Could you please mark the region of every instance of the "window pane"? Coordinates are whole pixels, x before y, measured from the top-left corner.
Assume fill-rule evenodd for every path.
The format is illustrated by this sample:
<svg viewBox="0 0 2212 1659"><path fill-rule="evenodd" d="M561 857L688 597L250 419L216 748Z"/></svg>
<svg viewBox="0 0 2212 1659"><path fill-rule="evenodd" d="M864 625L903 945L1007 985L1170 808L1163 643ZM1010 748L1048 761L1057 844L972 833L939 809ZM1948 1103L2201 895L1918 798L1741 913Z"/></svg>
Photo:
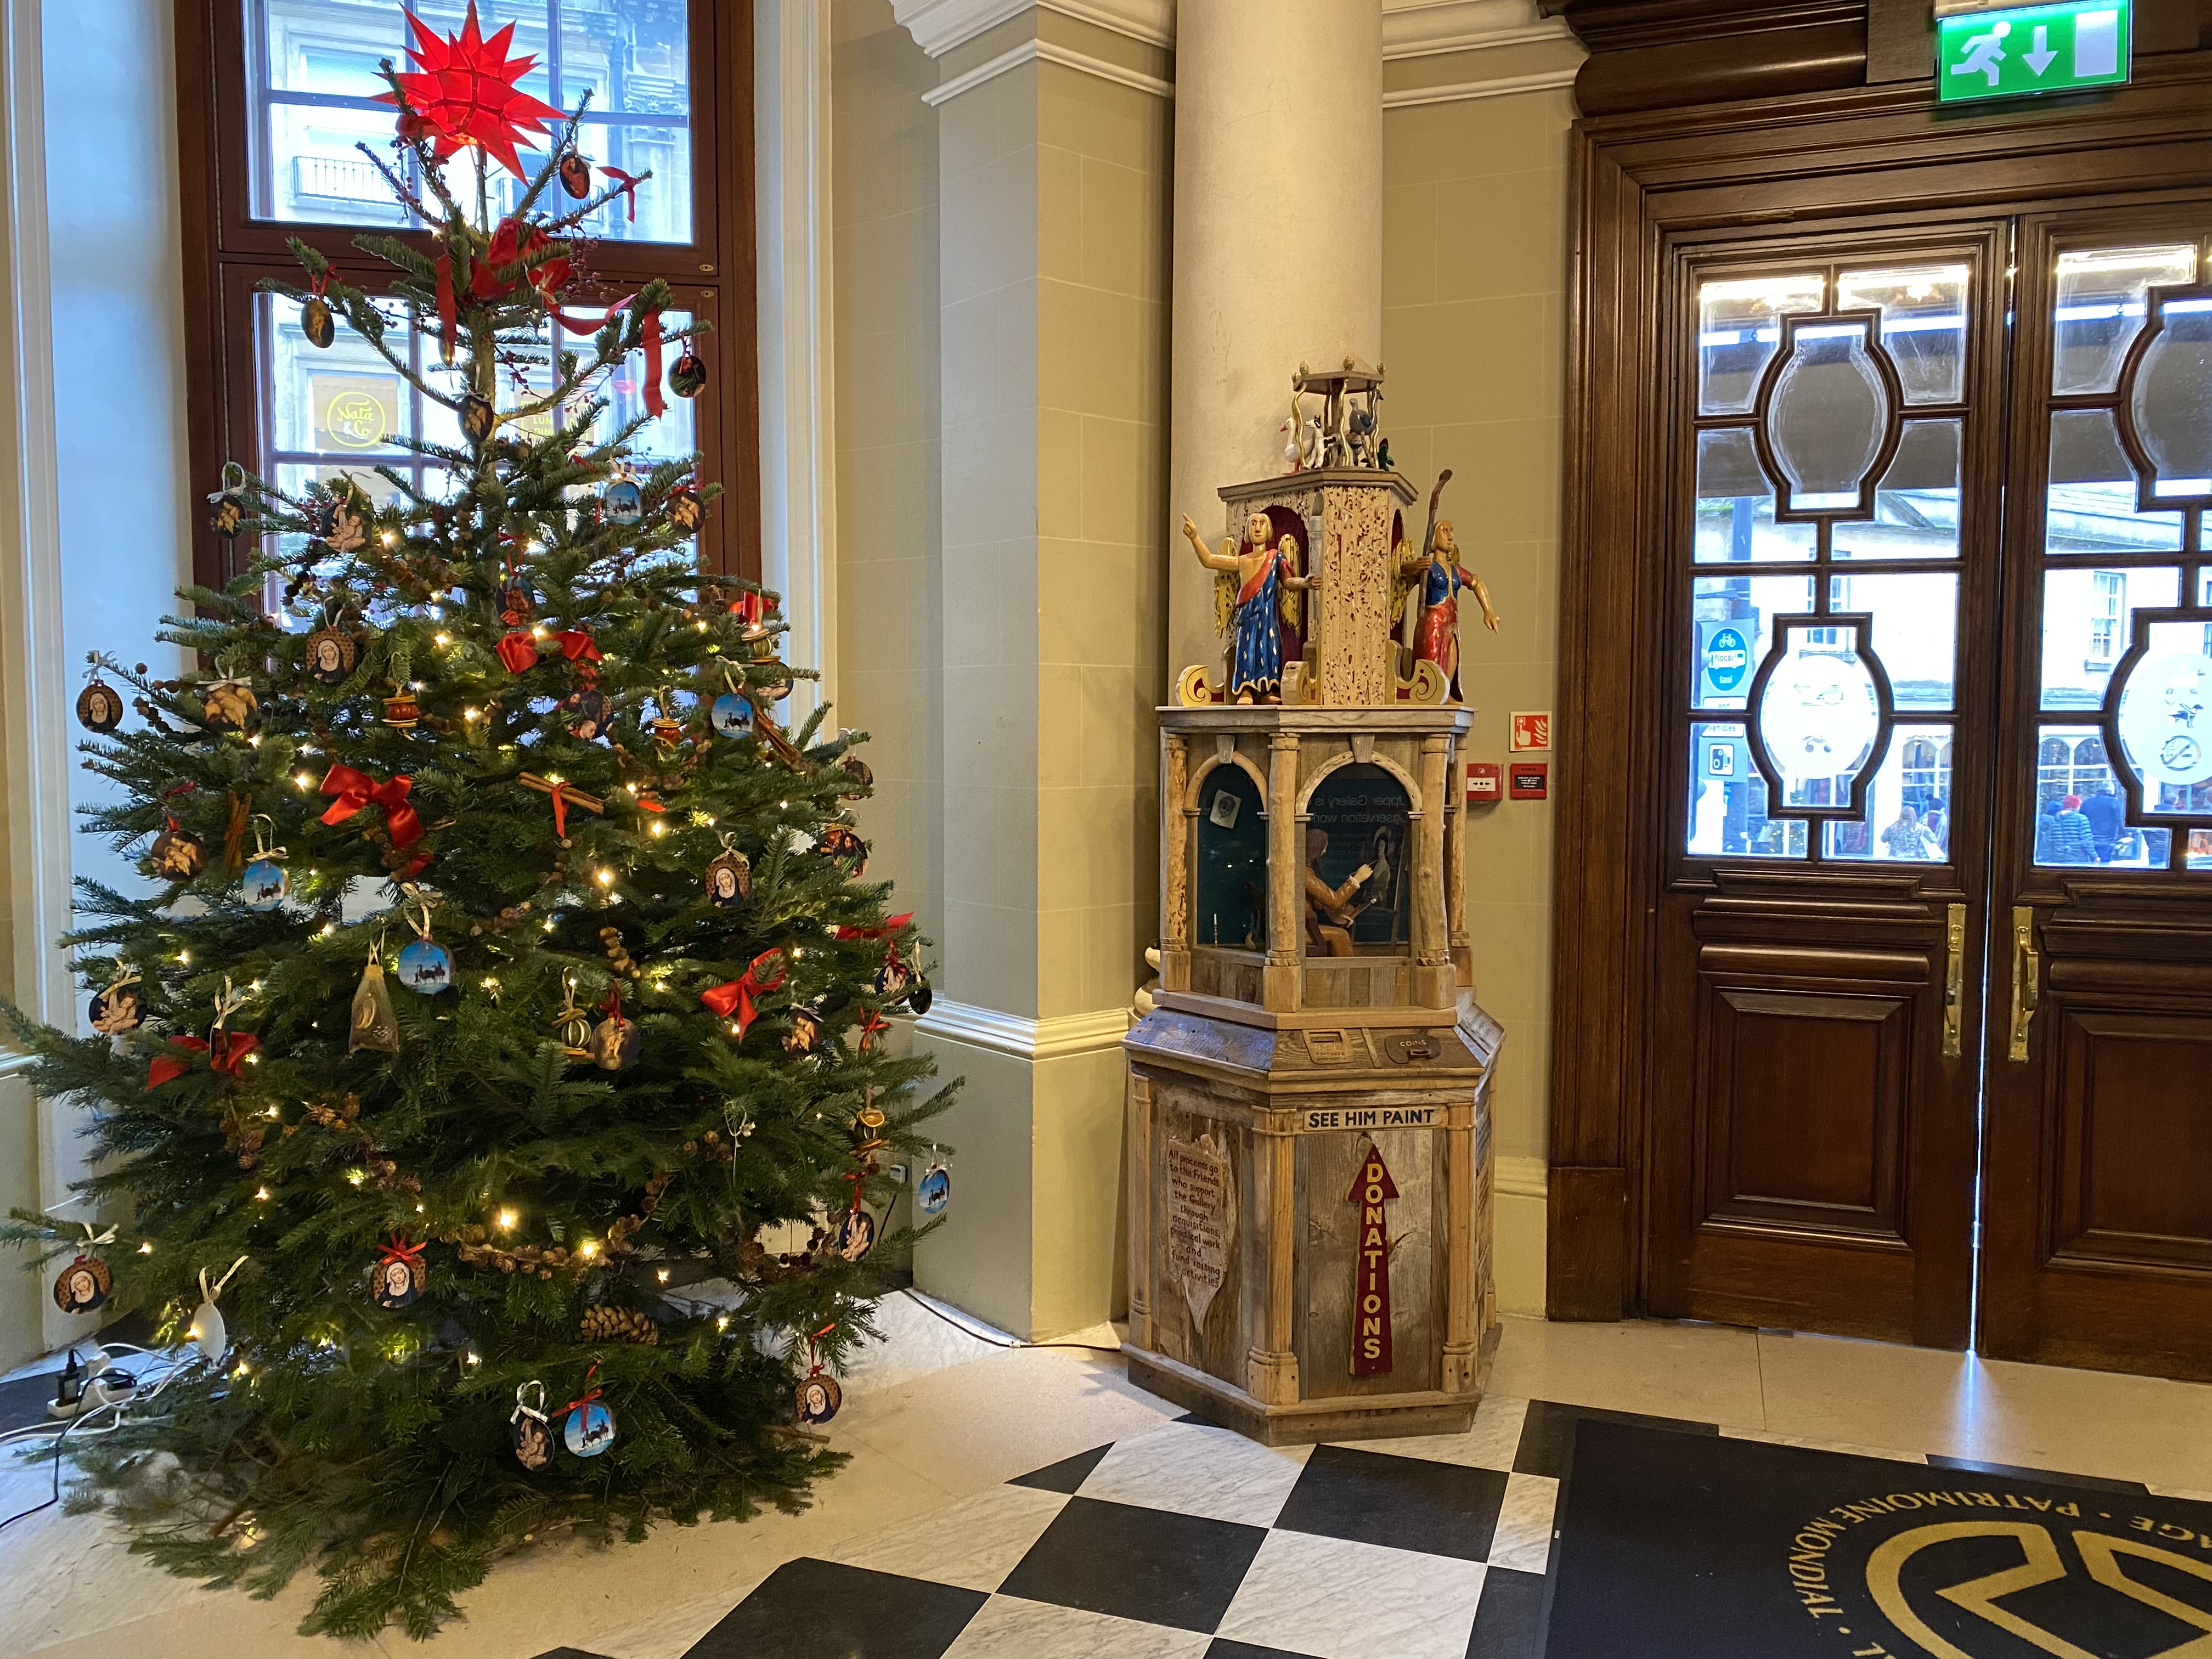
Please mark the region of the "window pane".
<svg viewBox="0 0 2212 1659"><path fill-rule="evenodd" d="M1839 520L1832 527L1832 547L1837 559L1954 558L1959 553L1961 421L1950 419L1906 422L1898 451L1879 484L1873 520Z"/></svg>
<svg viewBox="0 0 2212 1659"><path fill-rule="evenodd" d="M2109 570L2074 568L2049 568L2045 577L2040 707L2047 710L2101 708L2112 671L2130 647L2132 614L2136 609L2173 607L2179 597L2179 571L2172 566Z"/></svg>
<svg viewBox="0 0 2212 1659"><path fill-rule="evenodd" d="M1862 323L1800 326L1794 333L1791 354L1777 377L1767 410L1765 439L1790 486L1792 505L1798 509L1856 509L1868 474L1887 434L1890 412L1888 390L1875 366L1868 326Z"/></svg>
<svg viewBox="0 0 2212 1659"><path fill-rule="evenodd" d="M406 70L406 33L399 0L244 0L252 215L279 221L396 226L412 220L356 146L366 142L380 158L407 163L393 145L393 110L376 100L386 88L377 67L385 58ZM513 23L508 56L535 60L520 88L568 111L589 90L592 103L578 146L594 165L655 174L631 205L621 199L581 222L586 234L608 240L687 243L693 236L687 0L477 0L481 27L487 37ZM414 13L440 35L459 33L465 22L467 0L421 0ZM494 211L508 212L519 200L524 185L495 165L489 177ZM532 171L545 159L544 140L526 133L520 156ZM571 204L557 191L542 205L557 216ZM471 158L454 161L455 179L473 181Z"/></svg>
<svg viewBox="0 0 2212 1659"><path fill-rule="evenodd" d="M1699 288L1699 410L1701 414L1747 413L1753 404L1759 379L1778 346L1779 331L1776 319L1786 313L1820 311L1826 285L1820 275L1808 275L1705 283Z"/></svg>
<svg viewBox="0 0 2212 1659"><path fill-rule="evenodd" d="M1690 783L1686 827L1686 851L1698 857L1803 858L1808 844L1806 823L1800 820L1771 820L1766 817L1767 786L1749 759L1744 725L1698 723L1692 726Z"/></svg>
<svg viewBox="0 0 2212 1659"><path fill-rule="evenodd" d="M2135 830L2124 823L2124 805L2116 775L2107 763L2101 732L2094 726L2045 726L2039 734L2033 862L2051 866L2090 865L2163 869L2168 863L2172 833L2166 830Z"/></svg>
<svg viewBox="0 0 2212 1659"><path fill-rule="evenodd" d="M1695 708L1744 709L1751 681L1769 649L1772 617L1778 613L1802 614L1811 610L1812 577L1797 575L1770 577L1703 576L1693 581L1692 610L1698 672L1693 696Z"/></svg>
<svg viewBox="0 0 2212 1659"><path fill-rule="evenodd" d="M1748 429L1730 429L1698 434L1694 558L1699 563L1757 562L1810 562L1815 555L1816 530L1811 523L1774 523L1774 488L1760 467Z"/></svg>
<svg viewBox="0 0 2212 1659"><path fill-rule="evenodd" d="M1950 726L1899 726L1894 727L1888 752L1869 785L1864 820L1859 823L1829 821L1824 827L1824 856L1839 859L1907 861L1942 861L1948 858L1954 736Z"/></svg>
<svg viewBox="0 0 2212 1659"><path fill-rule="evenodd" d="M1839 612L1864 611L1874 616L1870 647L1890 679L1893 705L1900 716L1914 711L1948 710L1954 706L1959 578L1953 573L1878 574L1858 572L1832 577L1831 610Z"/></svg>
<svg viewBox="0 0 2212 1659"><path fill-rule="evenodd" d="M2113 391L2125 351L2144 324L2147 290L2152 286L2190 283L2195 274L2195 247L2181 245L2074 252L2062 254L2058 261L2052 391L2059 395Z"/></svg>
<svg viewBox="0 0 2212 1659"><path fill-rule="evenodd" d="M1957 403L1963 396L1968 268L1961 264L1908 269L1844 272L1838 279L1838 310L1881 309L1881 337L1897 369L1907 403Z"/></svg>
<svg viewBox="0 0 2212 1659"><path fill-rule="evenodd" d="M2176 551L2181 549L2183 518L2179 513L2137 513L2137 478L2120 447L2114 416L2107 410L2053 412L2051 422L2050 480L2047 503L2046 550L2051 554L2090 551Z"/></svg>

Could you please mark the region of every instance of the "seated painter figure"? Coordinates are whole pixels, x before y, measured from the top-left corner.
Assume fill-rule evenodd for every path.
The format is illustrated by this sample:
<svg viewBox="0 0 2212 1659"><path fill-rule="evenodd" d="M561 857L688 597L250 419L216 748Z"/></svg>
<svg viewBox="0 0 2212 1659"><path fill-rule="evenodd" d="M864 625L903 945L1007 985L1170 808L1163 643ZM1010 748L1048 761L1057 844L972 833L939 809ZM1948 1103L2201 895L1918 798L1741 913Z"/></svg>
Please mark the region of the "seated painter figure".
<svg viewBox="0 0 2212 1659"><path fill-rule="evenodd" d="M1352 904L1353 896L1373 873L1372 866L1361 864L1340 885L1332 888L1317 874L1316 867L1328 848L1328 833L1319 829L1307 830L1305 862L1303 878L1308 953L1346 957L1355 954L1351 929L1366 904Z"/></svg>

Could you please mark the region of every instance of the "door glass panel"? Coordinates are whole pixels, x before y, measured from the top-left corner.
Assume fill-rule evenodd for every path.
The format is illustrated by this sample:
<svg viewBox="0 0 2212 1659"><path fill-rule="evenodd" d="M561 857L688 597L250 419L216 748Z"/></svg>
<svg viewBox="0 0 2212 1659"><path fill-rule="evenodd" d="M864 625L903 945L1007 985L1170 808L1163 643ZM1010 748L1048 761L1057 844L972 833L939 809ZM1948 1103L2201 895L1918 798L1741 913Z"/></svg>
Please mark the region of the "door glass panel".
<svg viewBox="0 0 2212 1659"><path fill-rule="evenodd" d="M2152 495L2161 499L2212 495L2212 297L2168 300L2159 307L2163 326L2145 351L2133 379L2130 413L2153 470Z"/></svg>
<svg viewBox="0 0 2212 1659"><path fill-rule="evenodd" d="M1889 398L1869 352L1866 327L1859 324L1824 324L1801 328L1795 333L1791 354L1778 375L1767 412L1767 441L1791 488L1790 506L1802 510L1856 507L1865 477L1880 449L1887 429Z"/></svg>
<svg viewBox="0 0 2212 1659"><path fill-rule="evenodd" d="M2093 551L2179 551L2182 545L2183 520L2180 513L2139 513L2137 477L2121 448L2116 419L2110 410L2053 411L2046 514L2046 552L2052 554Z"/></svg>
<svg viewBox="0 0 2212 1659"><path fill-rule="evenodd" d="M2172 832L2162 829L2138 830L2128 828L2119 781L2108 764L2101 730L2094 726L2043 726L2039 735L2037 797L2033 828L2034 862L2039 866L2106 865L2117 867L2164 869L2168 862Z"/></svg>
<svg viewBox="0 0 2212 1659"><path fill-rule="evenodd" d="M2202 619L2154 624L2147 629L2146 653L2129 671L2117 704L2118 732L2130 765L2144 781L2146 813L2200 816L2212 810L2212 657L2206 654L2208 623Z"/></svg>
<svg viewBox="0 0 2212 1659"><path fill-rule="evenodd" d="M2047 569L2045 574L2040 706L2045 710L2101 709L2112 674L2130 645L2132 612L2140 608L2172 608L2179 597L2179 571L2172 567L2101 569L2071 566Z"/></svg>
<svg viewBox="0 0 2212 1659"><path fill-rule="evenodd" d="M2198 829L2189 831L2185 864L2188 870L2212 869L2212 830Z"/></svg>
<svg viewBox="0 0 2212 1659"><path fill-rule="evenodd" d="M1768 787L1749 757L1746 727L1741 724L1698 722L1691 727L1690 784L1686 828L1687 853L1696 856L1797 859L1806 855L1808 827L1804 820L1770 819L1766 815Z"/></svg>
<svg viewBox="0 0 2212 1659"><path fill-rule="evenodd" d="M1778 614L1803 614L1812 610L1813 577L1808 576L1703 576L1693 581L1694 647L1698 657L1694 707L1738 709L1746 708L1751 680L1770 649L1772 618Z"/></svg>
<svg viewBox="0 0 2212 1659"><path fill-rule="evenodd" d="M1963 395L1968 268L1961 264L1906 269L1844 271L1838 278L1838 310L1880 309L1881 341L1895 365L1906 403L1957 403Z"/></svg>
<svg viewBox="0 0 2212 1659"><path fill-rule="evenodd" d="M1891 683L1893 705L1901 713L1911 710L1947 711L1954 707L1958 578L1954 572L1880 574L1860 572L1831 577L1831 611L1868 612L1873 615L1872 644Z"/></svg>
<svg viewBox="0 0 2212 1659"><path fill-rule="evenodd" d="M1904 427L1899 447L1878 488L1872 520L1838 520L1832 527L1832 554L1838 559L1949 558L1958 556L1962 422L1956 419L1910 421Z"/></svg>
<svg viewBox="0 0 2212 1659"><path fill-rule="evenodd" d="M1837 859L1907 861L1942 861L1948 859L1954 733L1950 725L1899 725L1894 728L1889 750L1868 787L1865 819L1858 823L1830 820L1824 824L1824 856Z"/></svg>
<svg viewBox="0 0 2212 1659"><path fill-rule="evenodd" d="M1756 712L1759 737L1770 762L1787 787L1786 805L1825 807L1846 803L1854 781L1868 763L1880 732L1880 707L1875 678L1858 650L1856 629L1799 627L1788 629L1784 654L1765 684Z"/></svg>
<svg viewBox="0 0 2212 1659"><path fill-rule="evenodd" d="M2062 254L2058 260L2052 391L2060 395L2113 391L2127 348L2144 325L2147 293L2151 286L2188 283L2195 276L2195 247L2170 245L2130 248L2080 251Z"/></svg>
<svg viewBox="0 0 2212 1659"><path fill-rule="evenodd" d="M1747 413L1754 404L1759 381L1779 344L1778 316L1790 312L1818 312L1824 300L1824 279L1816 274L1705 283L1699 289L1699 414Z"/></svg>
<svg viewBox="0 0 2212 1659"><path fill-rule="evenodd" d="M1752 562L1810 562L1815 556L1816 530L1813 523L1774 523L1774 488L1759 465L1755 447L1748 428L1701 432L1698 440L1697 510L1694 557L1700 563Z"/></svg>

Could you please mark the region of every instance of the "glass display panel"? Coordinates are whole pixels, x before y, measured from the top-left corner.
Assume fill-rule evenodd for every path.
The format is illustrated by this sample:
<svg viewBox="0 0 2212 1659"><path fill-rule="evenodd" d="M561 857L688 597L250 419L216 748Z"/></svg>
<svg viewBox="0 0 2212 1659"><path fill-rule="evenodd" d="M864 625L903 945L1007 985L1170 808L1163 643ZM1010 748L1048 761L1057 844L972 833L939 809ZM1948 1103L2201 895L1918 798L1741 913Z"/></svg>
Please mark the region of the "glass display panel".
<svg viewBox="0 0 2212 1659"><path fill-rule="evenodd" d="M1899 448L1878 486L1873 520L1838 520L1832 528L1832 552L1838 559L1952 558L1959 555L1962 422L1954 418L1906 422Z"/></svg>
<svg viewBox="0 0 2212 1659"><path fill-rule="evenodd" d="M1778 562L1811 562L1816 552L1816 526L1810 523L1774 523L1775 489L1759 464L1752 434L1746 428L1698 433L1694 560L1700 563Z"/></svg>
<svg viewBox="0 0 2212 1659"><path fill-rule="evenodd" d="M2207 623L2202 620L2155 623L2146 630L2146 652L2128 671L2116 705L2118 734L2130 766L2143 781L2145 813L2212 815L2212 655L2207 655Z"/></svg>
<svg viewBox="0 0 2212 1659"><path fill-rule="evenodd" d="M2130 647L2133 611L2144 608L2171 608L2179 602L2180 574L2176 567L2156 567L2109 569L2064 566L2045 571L2040 707L2050 711L2102 708L2112 672Z"/></svg>
<svg viewBox="0 0 2212 1659"><path fill-rule="evenodd" d="M1910 711L1948 711L1954 706L1959 576L1952 572L1880 574L1856 572L1831 577L1831 611L1867 612L1874 617L1869 646L1890 681L1893 706L1900 716Z"/></svg>
<svg viewBox="0 0 2212 1659"><path fill-rule="evenodd" d="M1907 269L1844 271L1838 276L1837 310L1881 309L1881 337L1896 368L1906 404L1959 403L1963 395L1969 269L1964 264L1942 264Z"/></svg>
<svg viewBox="0 0 2212 1659"><path fill-rule="evenodd" d="M1193 922L1194 944L1257 950L1267 948L1267 824L1260 787L1241 767L1227 763L1216 766L1200 779L1198 790L1196 902Z"/></svg>
<svg viewBox="0 0 2212 1659"><path fill-rule="evenodd" d="M1830 821L1824 824L1823 854L1827 858L1879 861L1944 861L1948 856L1954 732L1950 725L1899 725L1894 728L1886 759L1869 781L1863 822Z"/></svg>
<svg viewBox="0 0 2212 1659"><path fill-rule="evenodd" d="M1747 413L1754 404L1759 382L1779 344L1778 317L1789 313L1818 312L1822 307L1826 281L1817 274L1704 283L1699 289L1698 377L1700 415Z"/></svg>
<svg viewBox="0 0 2212 1659"><path fill-rule="evenodd" d="M2159 307L2163 326L2145 351L2132 380L2130 416L2153 470L2151 494L2159 500L2212 496L2212 298L2176 298Z"/></svg>
<svg viewBox="0 0 2212 1659"><path fill-rule="evenodd" d="M2053 411L2051 417L2050 473L2046 504L2046 552L2052 555L2095 551L2177 552L2182 546L2183 518L2180 513L2138 513L2138 480L2121 447L2116 421L2110 410Z"/></svg>
<svg viewBox="0 0 2212 1659"><path fill-rule="evenodd" d="M1756 712L1760 742L1786 788L1785 804L1793 806L1838 806L1847 803L1853 782L1869 763L1880 732L1880 698L1875 678L1857 647L1856 629L1794 627L1786 631L1783 654L1764 687Z"/></svg>
<svg viewBox="0 0 2212 1659"><path fill-rule="evenodd" d="M2150 287L2187 283L2195 278L2195 248L2187 244L2071 252L2059 255L2054 321L2053 392L2061 395L2113 391L2126 350L2144 324L2147 293Z"/></svg>
<svg viewBox="0 0 2212 1659"><path fill-rule="evenodd" d="M2190 870L2212 869L2212 830L2200 829L2189 830L2185 867Z"/></svg>
<svg viewBox="0 0 2212 1659"><path fill-rule="evenodd" d="M393 110L376 100L387 88L378 70L385 58L405 70L407 35L398 0L244 0L252 214L264 220L386 226L413 222L357 145L365 143L382 159L392 160ZM566 111L589 88L593 97L578 143L595 167L610 164L630 174L655 173L634 205L619 200L581 222L586 234L605 240L686 243L693 238L687 0L477 0L483 34L514 25L507 56L536 59L520 88ZM419 0L414 13L442 36L460 31L466 0ZM488 177L495 213L512 211L524 185L495 166ZM473 168L461 157L453 175L473 183ZM544 161L544 151L520 152L532 171ZM410 170L402 175L411 190L419 186Z"/></svg>
<svg viewBox="0 0 2212 1659"><path fill-rule="evenodd" d="M1345 954L1334 946L1346 941L1358 953L1389 954L1409 947L1410 889L1407 865L1410 799L1402 785L1380 765L1355 763L1329 774L1317 784L1309 799L1304 844L1307 870L1326 893L1307 887L1307 951L1310 955Z"/></svg>
<svg viewBox="0 0 2212 1659"><path fill-rule="evenodd" d="M1790 504L1795 509L1850 509L1858 506L1863 483L1884 441L1889 397L1869 351L1867 327L1857 324L1824 324L1798 328L1767 407L1766 441L1791 487Z"/></svg>
<svg viewBox="0 0 2212 1659"><path fill-rule="evenodd" d="M1686 821L1686 851L1692 856L1802 859L1808 848L1808 825L1803 820L1772 819L1767 817L1768 787L1750 758L1746 727L1742 724L1697 722L1692 726L1690 779Z"/></svg>
<svg viewBox="0 0 2212 1659"><path fill-rule="evenodd" d="M1770 648L1773 617L1778 614L1803 614L1812 610L1813 579L1810 575L1761 576L1744 575L1698 577L1692 583L1693 642L1698 667L1693 707L1738 710L1747 707L1751 681Z"/></svg>
<svg viewBox="0 0 2212 1659"><path fill-rule="evenodd" d="M2138 830L2127 826L2119 781L2108 764L2101 730L2093 726L2045 726L2039 734L2037 796L2033 824L2033 861L2039 866L2100 865L2118 867L2164 869L2171 852L2171 831L2162 829Z"/></svg>

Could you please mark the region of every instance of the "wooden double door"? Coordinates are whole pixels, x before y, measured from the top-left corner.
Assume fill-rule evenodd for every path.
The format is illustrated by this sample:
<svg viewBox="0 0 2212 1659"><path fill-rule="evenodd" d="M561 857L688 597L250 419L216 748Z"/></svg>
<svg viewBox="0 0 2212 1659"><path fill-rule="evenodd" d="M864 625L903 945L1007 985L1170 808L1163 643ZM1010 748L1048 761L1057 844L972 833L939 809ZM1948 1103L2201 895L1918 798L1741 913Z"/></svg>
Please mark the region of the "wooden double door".
<svg viewBox="0 0 2212 1659"><path fill-rule="evenodd" d="M1993 1356L2212 1377L2212 194L2180 191L2037 211L1995 208L1796 231L1691 229L1666 240L1652 283L1668 412L1650 508L1665 515L1667 644L1636 677L1667 709L1649 793L1658 852L1651 901L1640 1281L1648 1312L1976 1349Z"/></svg>

